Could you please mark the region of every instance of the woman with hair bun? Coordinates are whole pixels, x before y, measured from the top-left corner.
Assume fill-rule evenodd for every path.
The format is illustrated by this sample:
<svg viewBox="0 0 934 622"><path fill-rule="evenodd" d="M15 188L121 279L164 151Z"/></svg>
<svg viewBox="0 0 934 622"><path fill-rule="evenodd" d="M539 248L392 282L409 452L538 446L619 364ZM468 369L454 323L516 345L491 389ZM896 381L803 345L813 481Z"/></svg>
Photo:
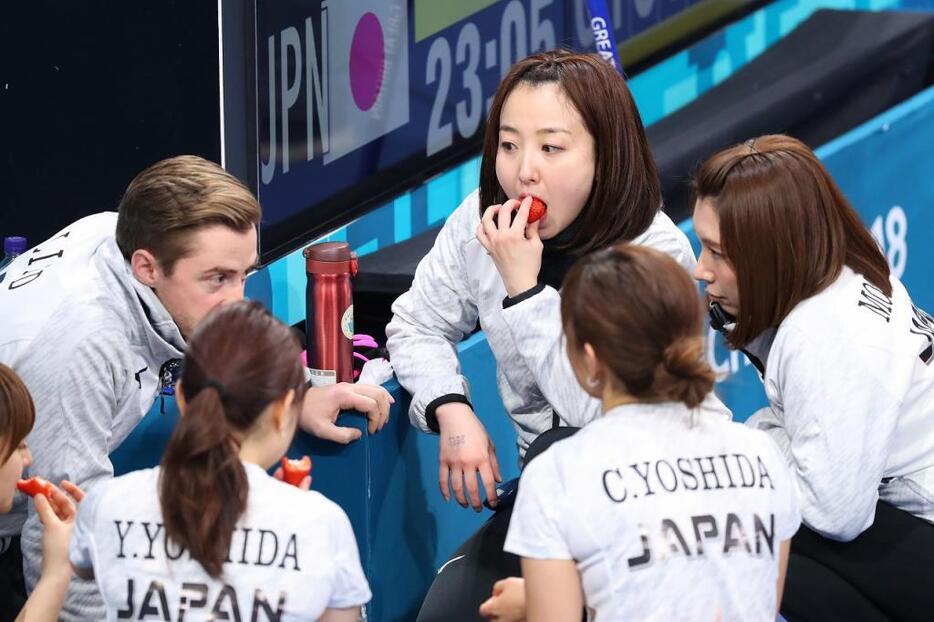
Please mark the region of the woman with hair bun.
<svg viewBox="0 0 934 622"><path fill-rule="evenodd" d="M370 595L349 521L341 509L318 493L309 490L309 476L296 488L266 474L288 449L296 429L305 386L298 341L292 332L257 303L242 301L222 306L199 324L189 341L178 391L181 418L168 444L160 467L133 472L98 485L81 504L71 545L70 559L79 577L96 579L110 619L325 620L329 622L356 622Z"/></svg>
<svg viewBox="0 0 934 622"><path fill-rule="evenodd" d="M526 465L504 549L522 557L527 620L578 620L584 607L592 619L772 620L780 601L789 540L801 524L792 485L781 455L767 436L698 407L713 388L714 374L703 358L702 306L690 276L670 257L645 246L621 245L584 257L569 272L562 289L561 312L572 368L582 389L601 401L604 414Z"/></svg>

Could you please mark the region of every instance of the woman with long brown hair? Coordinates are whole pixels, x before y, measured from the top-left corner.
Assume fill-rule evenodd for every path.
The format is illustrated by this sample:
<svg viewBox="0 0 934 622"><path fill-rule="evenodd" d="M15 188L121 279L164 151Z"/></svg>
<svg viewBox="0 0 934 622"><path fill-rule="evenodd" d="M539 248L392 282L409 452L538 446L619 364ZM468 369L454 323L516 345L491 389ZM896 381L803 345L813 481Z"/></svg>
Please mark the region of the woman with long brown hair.
<svg viewBox="0 0 934 622"><path fill-rule="evenodd" d="M387 343L399 381L412 395L409 417L421 431L439 433L439 487L446 500L452 492L459 504L481 511L480 479L488 501L496 504L496 483L500 478L496 452L481 419L470 404L468 380L462 375L454 346L480 322L496 361L499 393L517 433L517 447L524 462L531 443L553 429L581 425L599 416L600 405L575 382L563 344L559 309L561 280L575 260L585 254L625 240L653 247L673 256L687 271L694 268L694 256L686 237L661 210L660 183L639 113L625 80L599 56L558 50L533 55L516 63L500 84L492 102L485 131L478 189L470 194L447 220L430 252L419 264L411 289L394 303ZM495 579L519 574L518 557L501 553L510 511L504 503L489 522L455 553L436 578L421 610L420 621L478 618L477 608L490 595Z"/></svg>
<svg viewBox="0 0 934 622"><path fill-rule="evenodd" d="M777 610L790 539L801 523L792 484L781 454L767 436L698 408L712 389L715 375L703 357L702 306L690 276L671 258L650 248L624 244L586 256L571 269L564 283L561 309L569 356L580 387L600 402L604 415L533 460L524 471L505 547L522 558L526 608L521 618L536 622L580 620L583 607L594 620L774 620Z"/></svg>
<svg viewBox="0 0 934 622"><path fill-rule="evenodd" d="M912 303L908 291L891 272L878 245L815 154L797 139L776 135L753 139L712 156L697 173L694 225L703 249L694 275L705 283L713 325L722 331L731 347L743 350L762 376L769 405L747 422L771 435L791 467L805 525L793 540L783 612L790 619L932 619L934 595L929 586L934 563L934 319Z"/></svg>
<svg viewBox="0 0 934 622"><path fill-rule="evenodd" d="M265 473L281 459L294 437L305 387L299 345L292 331L255 302L235 302L213 311L195 330L188 343L178 394L181 418L169 442L160 467L134 472L98 485L80 507L70 557L80 577L95 577L111 616L180 619L186 614L198 617L227 615L227 619L310 619L356 622L362 605L371 598L361 567L353 533L344 511L318 493L307 490L311 479L305 478L301 489L281 482Z"/></svg>

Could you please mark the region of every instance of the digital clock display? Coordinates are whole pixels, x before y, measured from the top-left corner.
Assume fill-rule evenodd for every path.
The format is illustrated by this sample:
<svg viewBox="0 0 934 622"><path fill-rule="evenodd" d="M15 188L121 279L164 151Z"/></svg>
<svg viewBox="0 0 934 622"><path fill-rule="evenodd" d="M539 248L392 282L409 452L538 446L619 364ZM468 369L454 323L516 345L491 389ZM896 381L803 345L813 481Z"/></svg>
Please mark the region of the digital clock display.
<svg viewBox="0 0 934 622"><path fill-rule="evenodd" d="M562 46L581 50L593 46L584 0L305 0L257 0L255 12L256 187L264 212L261 234L261 259L265 263L337 227L417 183L478 152L484 120L498 84L514 62L532 53ZM609 4L620 41L693 4L694 0L618 0Z"/></svg>

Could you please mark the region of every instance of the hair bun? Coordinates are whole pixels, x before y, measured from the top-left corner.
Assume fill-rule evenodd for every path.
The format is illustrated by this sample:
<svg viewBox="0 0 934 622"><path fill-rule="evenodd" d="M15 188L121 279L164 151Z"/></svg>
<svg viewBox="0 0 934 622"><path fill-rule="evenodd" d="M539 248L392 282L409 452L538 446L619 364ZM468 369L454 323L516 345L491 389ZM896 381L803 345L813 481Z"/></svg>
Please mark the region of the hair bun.
<svg viewBox="0 0 934 622"><path fill-rule="evenodd" d="M713 371L704 359L704 346L702 337L682 337L669 344L662 353L662 359L655 369L654 385L660 394L670 399L683 402L692 408L700 404L713 387L715 377Z"/></svg>

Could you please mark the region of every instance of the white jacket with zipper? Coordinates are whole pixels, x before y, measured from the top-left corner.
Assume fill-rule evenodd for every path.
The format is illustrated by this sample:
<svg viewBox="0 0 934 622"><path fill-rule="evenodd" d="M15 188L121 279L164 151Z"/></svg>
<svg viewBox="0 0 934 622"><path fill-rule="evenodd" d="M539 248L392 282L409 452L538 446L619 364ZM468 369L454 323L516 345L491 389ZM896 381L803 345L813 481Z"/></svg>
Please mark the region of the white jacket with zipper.
<svg viewBox="0 0 934 622"><path fill-rule="evenodd" d="M846 266L836 280L823 291L799 303L775 329L768 330L745 349L764 364L764 386L770 405L749 418L746 423L769 434L781 449L792 472L804 522L821 535L838 541L850 541L872 525L879 499L934 524L934 318L914 305L900 280L891 275L892 297L888 297Z"/></svg>
<svg viewBox="0 0 934 622"><path fill-rule="evenodd" d="M443 226L432 249L419 263L411 289L396 300L392 308L394 316L386 330L393 367L402 386L413 395L409 412L413 425L430 433L425 411L434 401L448 395L470 396L470 386L461 371L455 346L480 323L497 363L497 382L500 396L517 432L519 453L522 457L532 440L552 427L554 413L558 414L562 425L581 426L601 415L601 402L587 395L576 381L567 357L560 316L560 293L550 286L504 309L505 287L496 266L474 234L480 221L479 192L474 190L460 205ZM694 271L695 257L686 235L660 210L647 230L631 242L651 247L670 255L688 271ZM729 411L712 393L703 406L729 416Z"/></svg>

